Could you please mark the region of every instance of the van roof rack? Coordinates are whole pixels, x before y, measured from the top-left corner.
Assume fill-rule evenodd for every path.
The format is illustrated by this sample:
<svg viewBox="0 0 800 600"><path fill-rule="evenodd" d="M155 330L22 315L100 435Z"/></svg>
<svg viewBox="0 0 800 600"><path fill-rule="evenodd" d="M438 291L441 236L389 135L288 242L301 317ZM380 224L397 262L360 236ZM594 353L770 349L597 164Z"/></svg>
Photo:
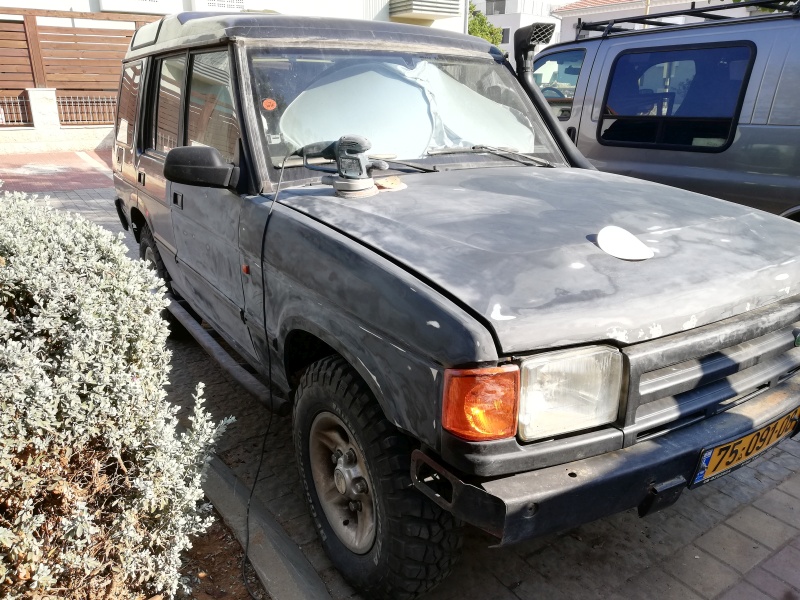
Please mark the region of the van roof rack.
<svg viewBox="0 0 800 600"><path fill-rule="evenodd" d="M686 16L700 17L712 21L734 21L745 17L733 17L717 13L722 11L740 7L753 7L764 8L774 11L773 15L759 15L762 17L790 15L796 17L800 16L800 0L752 0L730 4L728 3L712 7L696 8L693 1L690 9L632 17L614 19L606 21L590 22L584 22L579 19L576 28L576 42L580 37L581 33L587 31L601 31L601 37L606 37L615 33L629 33L634 31L630 28L618 27L619 24L642 24L655 27L675 26L677 24L658 20L665 17Z"/></svg>

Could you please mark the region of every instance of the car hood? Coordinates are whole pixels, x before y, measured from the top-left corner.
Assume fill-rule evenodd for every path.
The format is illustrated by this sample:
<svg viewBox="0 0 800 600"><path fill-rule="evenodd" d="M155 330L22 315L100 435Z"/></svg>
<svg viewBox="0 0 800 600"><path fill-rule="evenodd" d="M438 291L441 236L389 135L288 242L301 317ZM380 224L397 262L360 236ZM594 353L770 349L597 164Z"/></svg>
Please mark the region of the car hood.
<svg viewBox="0 0 800 600"><path fill-rule="evenodd" d="M763 212L659 184L589 170L501 167L402 176L407 188L360 200L335 197L330 187L318 186L281 191L280 202L327 224L396 261L472 310L493 332L503 354L574 344L613 340L616 345L637 342L700 326L762 306L797 292L800 281L800 225ZM596 234L608 224L627 229L654 251L653 259L628 262L607 254L595 244Z"/></svg>

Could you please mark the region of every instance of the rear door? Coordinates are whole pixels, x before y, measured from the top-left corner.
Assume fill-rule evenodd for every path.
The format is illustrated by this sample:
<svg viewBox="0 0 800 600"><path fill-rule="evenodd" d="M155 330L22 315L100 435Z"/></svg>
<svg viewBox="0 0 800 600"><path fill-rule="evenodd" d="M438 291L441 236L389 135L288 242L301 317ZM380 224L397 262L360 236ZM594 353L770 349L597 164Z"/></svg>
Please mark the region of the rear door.
<svg viewBox="0 0 800 600"><path fill-rule="evenodd" d="M169 195L172 207L172 222L177 248L177 258L183 278L181 292L194 307L199 311L236 346L237 351L253 356L254 350L245 321L242 267L239 255L239 221L244 200L236 191L169 183ZM189 61L184 144L191 146L202 145L216 148L226 162L237 162L240 131L232 84L232 60L227 47L190 54Z"/></svg>
<svg viewBox="0 0 800 600"><path fill-rule="evenodd" d="M167 183L163 173L164 160L168 151L177 145L181 135L181 104L185 85L186 55L182 54L160 58L151 63L144 112L144 123L140 137L140 149L136 173L140 206L150 226L160 254L170 275L176 280L175 258L176 248L171 219L170 200L167 196Z"/></svg>
<svg viewBox="0 0 800 600"><path fill-rule="evenodd" d="M138 111L139 93L141 85L142 60L124 63L118 99L118 105L115 132L115 143L112 157L113 161L113 172L117 196L122 199L126 207L135 206L137 201L137 189L135 159L135 131L136 115Z"/></svg>
<svg viewBox="0 0 800 600"><path fill-rule="evenodd" d="M730 25L688 27L650 34L610 36L600 44L589 83L577 147L598 169L663 183L774 212L789 208L783 201L793 182L791 178L775 172L770 140L764 138L764 122L772 104L777 76L786 58L786 47L798 30L796 21L769 21ZM787 140L779 142L785 149L792 146Z"/></svg>

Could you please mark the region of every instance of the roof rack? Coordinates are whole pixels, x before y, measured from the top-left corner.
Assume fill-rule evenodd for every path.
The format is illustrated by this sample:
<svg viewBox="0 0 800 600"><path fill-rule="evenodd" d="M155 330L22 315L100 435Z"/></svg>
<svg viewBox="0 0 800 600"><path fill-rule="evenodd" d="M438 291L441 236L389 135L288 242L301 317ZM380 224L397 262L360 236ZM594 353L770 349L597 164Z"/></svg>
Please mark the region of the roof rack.
<svg viewBox="0 0 800 600"><path fill-rule="evenodd" d="M606 37L614 33L629 33L634 30L617 26L620 24L641 24L656 27L674 26L677 24L657 20L665 17L684 16L693 16L715 21L734 21L744 17L734 17L715 13L741 7L752 7L765 8L776 12L774 16L790 14L795 17L800 16L800 0L752 0L703 8L695 8L695 2L691 2L691 9L625 18L594 22L584 22L579 18L577 25L576 42L580 37L581 33L587 31L601 31L601 37ZM766 17L773 15L762 15Z"/></svg>

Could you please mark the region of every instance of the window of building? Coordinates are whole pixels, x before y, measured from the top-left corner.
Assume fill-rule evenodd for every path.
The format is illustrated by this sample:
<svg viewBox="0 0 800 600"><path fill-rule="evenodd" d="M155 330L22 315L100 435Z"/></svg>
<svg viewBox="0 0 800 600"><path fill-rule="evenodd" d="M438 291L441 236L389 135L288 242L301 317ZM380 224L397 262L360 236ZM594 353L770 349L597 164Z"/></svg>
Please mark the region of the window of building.
<svg viewBox="0 0 800 600"><path fill-rule="evenodd" d="M117 116L117 128L116 141L120 144L131 148L133 144L134 125L138 100L142 65L140 60L136 62L124 65L123 73L119 95L119 100Z"/></svg>
<svg viewBox="0 0 800 600"><path fill-rule="evenodd" d="M561 120L568 120L571 116L573 102L578 79L585 56L585 49L567 51L548 55L536 60L534 64L534 80L540 88L554 115Z"/></svg>
<svg viewBox="0 0 800 600"><path fill-rule="evenodd" d="M148 147L165 154L173 148L179 145L179 127L181 102L186 60L184 56L163 59L160 63L158 71L158 93L156 102L155 123L154 133L148 143Z"/></svg>
<svg viewBox="0 0 800 600"><path fill-rule="evenodd" d="M613 66L600 121L598 133L601 144L675 147L688 150L707 151L723 151L732 140L754 55L752 44L744 43L725 46L718 45L692 48L622 53Z"/></svg>
<svg viewBox="0 0 800 600"><path fill-rule="evenodd" d="M503 28L502 31L502 35L501 44L505 44L509 43L510 29L508 28Z"/></svg>
<svg viewBox="0 0 800 600"><path fill-rule="evenodd" d="M506 10L506 0L486 0L486 15L496 15L505 14Z"/></svg>
<svg viewBox="0 0 800 600"><path fill-rule="evenodd" d="M231 83L229 54L225 51L199 54L193 56L189 87L189 103L187 117L187 144L210 146L216 148L227 162L233 161L239 137L239 128L234 105Z"/></svg>

